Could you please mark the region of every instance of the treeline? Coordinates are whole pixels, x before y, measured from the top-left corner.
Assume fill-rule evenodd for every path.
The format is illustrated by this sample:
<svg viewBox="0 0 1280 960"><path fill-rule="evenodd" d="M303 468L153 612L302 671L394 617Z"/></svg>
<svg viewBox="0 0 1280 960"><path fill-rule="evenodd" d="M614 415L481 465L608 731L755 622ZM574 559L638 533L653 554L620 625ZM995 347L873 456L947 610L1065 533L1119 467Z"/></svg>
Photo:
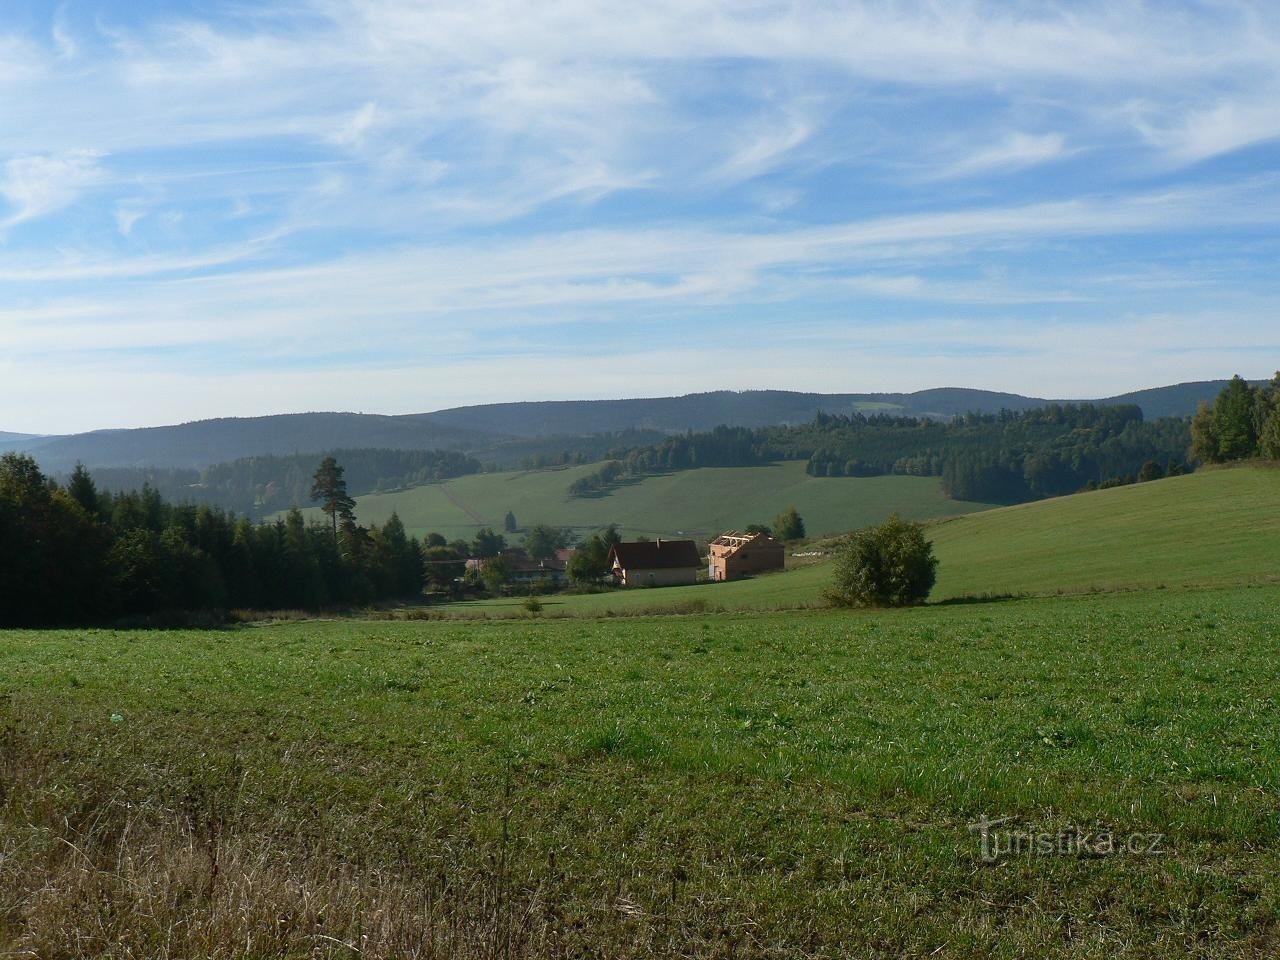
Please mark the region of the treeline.
<svg viewBox="0 0 1280 960"><path fill-rule="evenodd" d="M1269 385L1254 387L1237 375L1227 385L1211 405L1203 404L1192 421L1192 454L1205 462L1220 463L1257 457L1280 461L1280 372L1277 372Z"/></svg>
<svg viewBox="0 0 1280 960"><path fill-rule="evenodd" d="M572 496L600 496L631 478L703 466L754 466L778 460L805 459L810 476L873 476L891 474L941 477L947 494L956 499L1015 502L1062 494L1135 477L1149 461L1160 465L1161 472L1184 470L1190 439L1188 420L1170 417L1146 423L1138 405L1055 404L1027 411L967 415L949 420L856 413L849 415L819 414L807 424L754 429L722 427L704 434L689 434L635 450L617 453L597 470L575 481L568 490Z"/></svg>
<svg viewBox="0 0 1280 960"><path fill-rule="evenodd" d="M46 477L30 457L9 453L0 458L0 624L10 626L101 623L178 611L301 608L313 610L339 604L363 604L422 592L425 551L395 516L379 528L344 524L338 536L325 524L308 524L296 509L277 522L257 525L228 511L206 505L171 505L153 488L124 493L101 492L87 472L79 468L64 486Z"/></svg>
<svg viewBox="0 0 1280 960"><path fill-rule="evenodd" d="M253 456L211 466L204 469L94 468L94 479L100 490L121 492L150 487L166 499L178 502L214 505L253 518L265 516L308 502L317 454ZM466 453L448 450L347 449L331 452L344 464L349 490L356 495L396 489L482 472L482 462Z"/></svg>

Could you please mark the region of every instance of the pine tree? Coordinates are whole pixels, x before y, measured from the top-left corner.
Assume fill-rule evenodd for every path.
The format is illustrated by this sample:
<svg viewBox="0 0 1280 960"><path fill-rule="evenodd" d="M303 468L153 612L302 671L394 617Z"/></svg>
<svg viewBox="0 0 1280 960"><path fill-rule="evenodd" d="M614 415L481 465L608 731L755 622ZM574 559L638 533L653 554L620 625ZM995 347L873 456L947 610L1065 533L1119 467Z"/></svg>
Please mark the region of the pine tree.
<svg viewBox="0 0 1280 960"><path fill-rule="evenodd" d="M335 544L338 540L340 523L354 523L354 512L355 500L348 495L342 468L332 455L324 458L313 476L313 484L310 496L313 501L321 501L321 508L330 518Z"/></svg>

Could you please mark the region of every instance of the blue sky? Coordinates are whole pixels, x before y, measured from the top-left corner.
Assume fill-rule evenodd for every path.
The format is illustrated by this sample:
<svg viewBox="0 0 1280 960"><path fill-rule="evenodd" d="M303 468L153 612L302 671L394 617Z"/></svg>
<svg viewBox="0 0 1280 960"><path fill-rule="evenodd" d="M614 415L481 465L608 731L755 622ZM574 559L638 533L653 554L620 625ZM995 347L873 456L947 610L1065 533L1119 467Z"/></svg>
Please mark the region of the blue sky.
<svg viewBox="0 0 1280 960"><path fill-rule="evenodd" d="M1280 366L1280 3L770 3L669 2L321 0L251 3L74 0L58 3L0 2L0 429L45 433L323 408L395 413L498 400L663 395L713 389L902 390L953 384L1074 398L1234 373L1263 378Z"/></svg>

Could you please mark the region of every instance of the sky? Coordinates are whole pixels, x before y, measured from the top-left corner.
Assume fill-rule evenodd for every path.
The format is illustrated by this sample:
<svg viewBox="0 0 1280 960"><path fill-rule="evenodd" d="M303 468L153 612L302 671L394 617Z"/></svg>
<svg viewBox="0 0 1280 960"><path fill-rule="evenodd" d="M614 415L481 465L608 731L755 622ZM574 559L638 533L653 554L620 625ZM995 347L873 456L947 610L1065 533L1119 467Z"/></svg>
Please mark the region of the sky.
<svg viewBox="0 0 1280 960"><path fill-rule="evenodd" d="M1099 397L1158 384L1230 376L1269 377L1280 361L1280 4L1269 2L1046 3L493 0L301 0L214 2L0 0L0 430L53 433L309 410L403 413L492 401L664 395L753 388L862 392L963 385L1049 397Z"/></svg>

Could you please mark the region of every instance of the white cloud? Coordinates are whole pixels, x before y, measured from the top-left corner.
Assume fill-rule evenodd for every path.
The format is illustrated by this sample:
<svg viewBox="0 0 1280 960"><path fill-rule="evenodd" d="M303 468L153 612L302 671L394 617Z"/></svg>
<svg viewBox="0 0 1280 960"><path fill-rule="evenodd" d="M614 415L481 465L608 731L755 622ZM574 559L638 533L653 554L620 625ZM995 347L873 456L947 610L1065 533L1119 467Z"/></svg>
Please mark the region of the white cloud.
<svg viewBox="0 0 1280 960"><path fill-rule="evenodd" d="M358 147L363 145L367 134L374 127L378 120L378 112L376 104L372 102L367 102L348 119L342 123L338 130L331 135L330 141L340 146Z"/></svg>
<svg viewBox="0 0 1280 960"><path fill-rule="evenodd" d="M771 170L798 146L808 140L815 130L815 123L797 116L789 116L779 122L762 125L761 129L753 131L716 170L715 177L734 181L751 179Z"/></svg>
<svg viewBox="0 0 1280 960"><path fill-rule="evenodd" d="M329 343L358 318L364 346L391 354L429 345L451 331L466 331L480 350L496 332L551 328L584 311L679 310L690 315L723 304L803 303L803 294L846 288L881 299L940 303L1063 303L1103 299L1108 288L1095 283L1086 296L1054 282L1035 290L991 278L964 280L907 271L898 266L964 264L1009 244L1057 243L1064 238L1156 233L1164 235L1190 224L1274 225L1280 218L1280 182L1264 180L1231 187L1156 193L1128 198L1083 197L1074 201L865 219L832 225L753 231L700 228L599 229L354 253L300 266L269 265L283 236L269 235L200 256L136 257L107 260L71 259L38 267L25 258L0 256L0 281L24 284L23 310L13 306L0 326L0 349L33 353L112 348L151 349L196 342L235 352L246 342L285 344L300 357ZM65 284L94 279L113 283L98 289L92 304L59 296ZM1210 295L1232 281L1218 277ZM57 311L75 310L64 326ZM1108 287L1137 287L1119 278ZM643 330L643 312L631 324Z"/></svg>
<svg viewBox="0 0 1280 960"><path fill-rule="evenodd" d="M1072 152L1067 150L1064 135L1056 133L1037 135L1014 131L1007 134L999 141L962 156L932 175L940 179L971 176L992 173L1007 173L1062 158Z"/></svg>
<svg viewBox="0 0 1280 960"><path fill-rule="evenodd" d="M1280 137L1280 83L1268 95L1260 98L1226 99L1206 108L1193 110L1164 128L1141 122L1141 128L1149 140L1166 151L1171 160L1180 164L1188 164Z"/></svg>
<svg viewBox="0 0 1280 960"><path fill-rule="evenodd" d="M9 203L10 211L0 222L0 228L8 227L37 218L70 205L77 199L83 190L101 181L102 172L98 165L102 153L90 150L75 150L58 155L28 155L13 157L5 164L3 181L0 181L0 195Z"/></svg>
<svg viewBox="0 0 1280 960"><path fill-rule="evenodd" d="M66 15L67 11L65 2L57 11L54 16L50 34L60 59L65 60L75 59L79 53L79 46L75 39Z"/></svg>
<svg viewBox="0 0 1280 960"><path fill-rule="evenodd" d="M115 214L117 227L121 235L125 237L130 237L136 224L146 213L145 208L134 204L121 203L117 205Z"/></svg>

